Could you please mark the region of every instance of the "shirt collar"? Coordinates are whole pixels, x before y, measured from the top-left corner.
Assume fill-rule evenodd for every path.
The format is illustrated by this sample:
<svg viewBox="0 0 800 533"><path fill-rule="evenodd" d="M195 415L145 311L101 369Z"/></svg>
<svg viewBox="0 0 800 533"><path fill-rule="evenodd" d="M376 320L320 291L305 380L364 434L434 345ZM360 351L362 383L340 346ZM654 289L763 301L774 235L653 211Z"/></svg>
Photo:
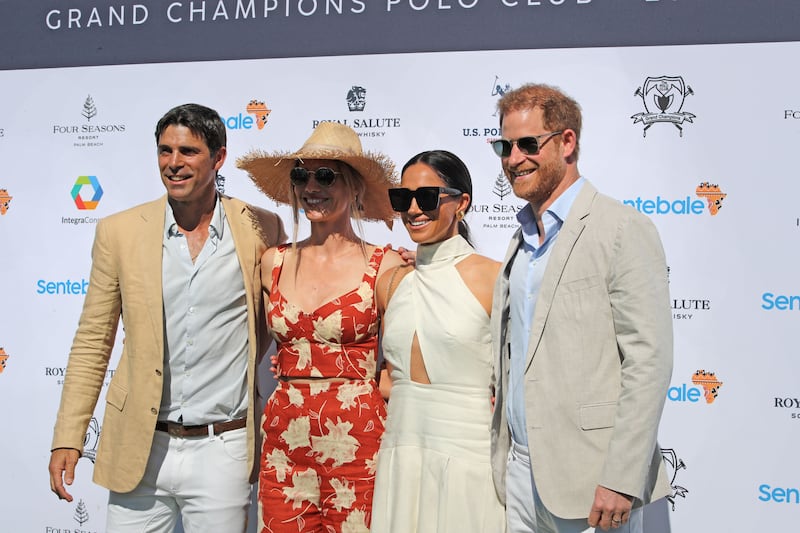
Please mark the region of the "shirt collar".
<svg viewBox="0 0 800 533"><path fill-rule="evenodd" d="M224 213L218 192L217 192L214 210L212 216L209 226L209 237L216 239L222 239L224 230L223 218ZM178 237L183 235L175 220L174 213L169 202L166 202L166 207L165 226L167 238Z"/></svg>
<svg viewBox="0 0 800 533"><path fill-rule="evenodd" d="M581 177L560 195L556 198L546 211L541 215L546 228L554 223L560 226L566 218L577 196L586 180L582 175ZM527 242L538 244L538 228L536 224L536 220L530 203L527 203L516 215L517 219L521 226L523 237Z"/></svg>

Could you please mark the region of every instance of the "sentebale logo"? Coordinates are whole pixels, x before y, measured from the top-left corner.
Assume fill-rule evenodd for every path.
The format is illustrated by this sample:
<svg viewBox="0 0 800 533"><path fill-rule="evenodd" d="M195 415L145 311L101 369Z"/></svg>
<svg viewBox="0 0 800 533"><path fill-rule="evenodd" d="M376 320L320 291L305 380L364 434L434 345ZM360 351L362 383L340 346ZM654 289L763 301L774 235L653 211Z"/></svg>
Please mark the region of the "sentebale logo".
<svg viewBox="0 0 800 533"><path fill-rule="evenodd" d="M11 357L5 351L3 347L0 347L0 374L5 370L8 358Z"/></svg>
<svg viewBox="0 0 800 533"><path fill-rule="evenodd" d="M77 208L81 210L94 210L98 206L99 202L103 195L103 190L96 176L79 176L75 182L71 191L71 195ZM92 193L88 194L87 189L91 187ZM84 199L84 197L91 198L90 200Z"/></svg>
<svg viewBox="0 0 800 533"><path fill-rule="evenodd" d="M10 202L13 197L9 195L7 189L0 189L0 215L5 215L9 208Z"/></svg>

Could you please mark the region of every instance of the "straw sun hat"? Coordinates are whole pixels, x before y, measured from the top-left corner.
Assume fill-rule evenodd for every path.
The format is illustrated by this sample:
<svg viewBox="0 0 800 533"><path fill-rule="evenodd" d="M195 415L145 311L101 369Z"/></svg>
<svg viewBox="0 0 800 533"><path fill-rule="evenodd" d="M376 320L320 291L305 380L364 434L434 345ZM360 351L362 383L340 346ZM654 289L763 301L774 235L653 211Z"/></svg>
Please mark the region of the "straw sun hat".
<svg viewBox="0 0 800 533"><path fill-rule="evenodd" d="M365 189L364 197L358 199L363 208L362 215L364 219L390 223L397 213L393 211L388 196L388 189L396 185L395 166L388 157L379 153L363 152L360 140L355 131L346 125L333 122L321 122L300 149L293 153L281 152L268 153L260 150L251 151L237 160L236 165L247 172L257 187L265 194L277 202L287 204L291 204L292 187L289 177L291 169L296 165L296 161L315 160L323 159L341 161L355 170L356 177L363 181Z"/></svg>

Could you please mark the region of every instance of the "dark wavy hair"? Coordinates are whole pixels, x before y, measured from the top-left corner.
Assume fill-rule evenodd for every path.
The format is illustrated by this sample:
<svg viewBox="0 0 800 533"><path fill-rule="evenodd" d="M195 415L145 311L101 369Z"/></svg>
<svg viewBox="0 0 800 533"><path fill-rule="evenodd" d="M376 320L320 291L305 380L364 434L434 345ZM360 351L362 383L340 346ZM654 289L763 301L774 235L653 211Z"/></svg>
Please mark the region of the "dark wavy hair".
<svg viewBox="0 0 800 533"><path fill-rule="evenodd" d="M195 134L203 139L213 158L221 147L226 146L226 128L220 116L215 110L198 104L189 103L172 108L158 121L155 132L155 136L157 144L165 129L172 124L186 127Z"/></svg>
<svg viewBox="0 0 800 533"><path fill-rule="evenodd" d="M422 152L414 156L403 166L401 176L411 166L417 163L422 163L433 169L448 187L457 189L469 195L469 203L466 212L472 204L472 180L468 169L463 161L453 153L445 150L431 150ZM472 244L469 227L463 218L458 221L458 232L468 243Z"/></svg>

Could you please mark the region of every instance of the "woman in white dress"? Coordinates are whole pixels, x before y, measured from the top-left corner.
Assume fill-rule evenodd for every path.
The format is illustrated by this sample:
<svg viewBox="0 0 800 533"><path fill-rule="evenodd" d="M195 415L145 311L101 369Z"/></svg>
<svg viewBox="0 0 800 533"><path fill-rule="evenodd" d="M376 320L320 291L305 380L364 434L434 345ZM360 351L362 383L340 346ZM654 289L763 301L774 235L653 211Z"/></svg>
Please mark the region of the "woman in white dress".
<svg viewBox="0 0 800 533"><path fill-rule="evenodd" d="M475 253L463 217L471 205L472 187L470 175L462 160L450 152L437 150L417 154L403 168L400 188L389 190L392 207L401 213L402 220L412 240L418 244L415 267L401 266L387 272L380 279L376 290L379 304L385 304L383 348L391 383L387 422L378 457L372 524L372 533L497 533L505 530L505 515L493 485L490 461L491 375L492 355L489 325L493 286L501 264Z"/></svg>

